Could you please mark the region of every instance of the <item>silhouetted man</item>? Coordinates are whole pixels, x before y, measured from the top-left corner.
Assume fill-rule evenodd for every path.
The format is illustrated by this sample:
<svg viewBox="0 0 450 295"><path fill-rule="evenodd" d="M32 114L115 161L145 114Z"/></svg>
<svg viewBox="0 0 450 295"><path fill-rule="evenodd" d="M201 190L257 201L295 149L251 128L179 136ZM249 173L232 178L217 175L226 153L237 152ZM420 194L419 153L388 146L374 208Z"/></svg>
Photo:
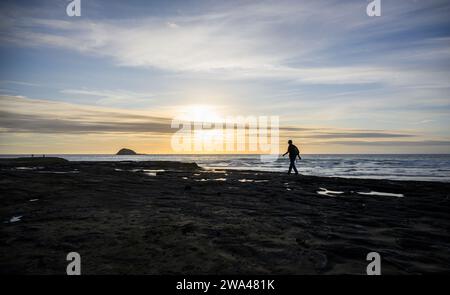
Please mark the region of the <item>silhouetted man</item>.
<svg viewBox="0 0 450 295"><path fill-rule="evenodd" d="M297 156L301 161L301 158L299 154L299 150L294 144L293 146L292 140L289 140L288 143L289 144L287 152L284 154L282 155L284 156L289 153L290 164L288 172L288 174L290 174L292 169L294 169L295 174L298 175L298 173L295 163Z"/></svg>

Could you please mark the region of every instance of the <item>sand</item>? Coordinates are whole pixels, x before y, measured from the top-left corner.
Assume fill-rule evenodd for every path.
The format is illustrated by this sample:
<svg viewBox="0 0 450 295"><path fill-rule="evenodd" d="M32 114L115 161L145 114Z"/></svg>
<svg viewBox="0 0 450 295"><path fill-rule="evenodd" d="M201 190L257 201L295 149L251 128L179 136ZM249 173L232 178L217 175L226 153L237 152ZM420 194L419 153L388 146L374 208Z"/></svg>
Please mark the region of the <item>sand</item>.
<svg viewBox="0 0 450 295"><path fill-rule="evenodd" d="M351 179L288 175L281 173L243 171L205 171L196 165L173 162L71 162L52 158L36 159L0 160L0 206L0 274L66 274L66 254L74 250L81 255L82 274L366 274L366 255L373 250L381 255L382 274L448 273L450 269L450 183Z"/></svg>

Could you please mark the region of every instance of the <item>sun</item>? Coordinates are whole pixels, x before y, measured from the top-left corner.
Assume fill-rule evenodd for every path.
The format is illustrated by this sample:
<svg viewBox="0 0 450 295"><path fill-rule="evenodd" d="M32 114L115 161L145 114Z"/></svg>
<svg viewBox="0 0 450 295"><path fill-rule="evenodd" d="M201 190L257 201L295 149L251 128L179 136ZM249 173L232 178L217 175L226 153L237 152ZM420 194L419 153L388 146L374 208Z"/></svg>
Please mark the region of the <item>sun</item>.
<svg viewBox="0 0 450 295"><path fill-rule="evenodd" d="M216 109L216 107L208 105L189 105L181 108L181 119L187 121L203 123L217 123L222 121L222 120Z"/></svg>
<svg viewBox="0 0 450 295"><path fill-rule="evenodd" d="M180 116L178 118L183 121L193 123L192 128L192 140L194 148L197 152L207 151L211 150L218 151L216 147L221 146L220 150L222 152L224 136L222 127L223 119L217 111L217 107L211 105L197 104L195 105L191 105L185 106L179 109Z"/></svg>

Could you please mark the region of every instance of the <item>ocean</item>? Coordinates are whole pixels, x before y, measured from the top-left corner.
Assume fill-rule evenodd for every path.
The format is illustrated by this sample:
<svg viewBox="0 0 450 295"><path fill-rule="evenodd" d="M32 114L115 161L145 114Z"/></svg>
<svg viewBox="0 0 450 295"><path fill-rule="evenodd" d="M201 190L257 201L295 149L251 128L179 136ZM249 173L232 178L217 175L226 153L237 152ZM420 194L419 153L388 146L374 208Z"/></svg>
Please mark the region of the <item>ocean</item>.
<svg viewBox="0 0 450 295"><path fill-rule="evenodd" d="M304 154L301 161L297 161L297 167L300 173L306 175L342 177L349 178L360 178L406 180L437 181L450 182L450 154L435 155L419 155L415 154L403 155L379 154L375 155L361 154L356 155ZM61 157L71 161L171 161L194 162L205 169L231 169L286 172L289 165L288 157L280 158L274 162L262 162L259 155L142 155L128 156L106 155L45 155ZM0 155L0 157L16 157L19 155Z"/></svg>

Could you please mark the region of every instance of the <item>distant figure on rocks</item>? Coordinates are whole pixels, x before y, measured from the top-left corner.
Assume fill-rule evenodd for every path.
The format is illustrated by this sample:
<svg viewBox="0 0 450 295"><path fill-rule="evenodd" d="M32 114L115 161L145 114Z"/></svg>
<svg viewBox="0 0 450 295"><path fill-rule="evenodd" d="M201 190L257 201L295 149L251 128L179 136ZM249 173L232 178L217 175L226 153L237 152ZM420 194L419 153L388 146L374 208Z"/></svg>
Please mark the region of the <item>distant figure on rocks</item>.
<svg viewBox="0 0 450 295"><path fill-rule="evenodd" d="M295 174L298 175L298 173L295 163L297 156L301 161L301 158L299 154L299 149L293 144L292 140L289 140L288 143L289 144L287 152L284 155L283 153L283 157L287 154L289 153L290 164L288 172L288 174L290 174L292 169L294 169Z"/></svg>

